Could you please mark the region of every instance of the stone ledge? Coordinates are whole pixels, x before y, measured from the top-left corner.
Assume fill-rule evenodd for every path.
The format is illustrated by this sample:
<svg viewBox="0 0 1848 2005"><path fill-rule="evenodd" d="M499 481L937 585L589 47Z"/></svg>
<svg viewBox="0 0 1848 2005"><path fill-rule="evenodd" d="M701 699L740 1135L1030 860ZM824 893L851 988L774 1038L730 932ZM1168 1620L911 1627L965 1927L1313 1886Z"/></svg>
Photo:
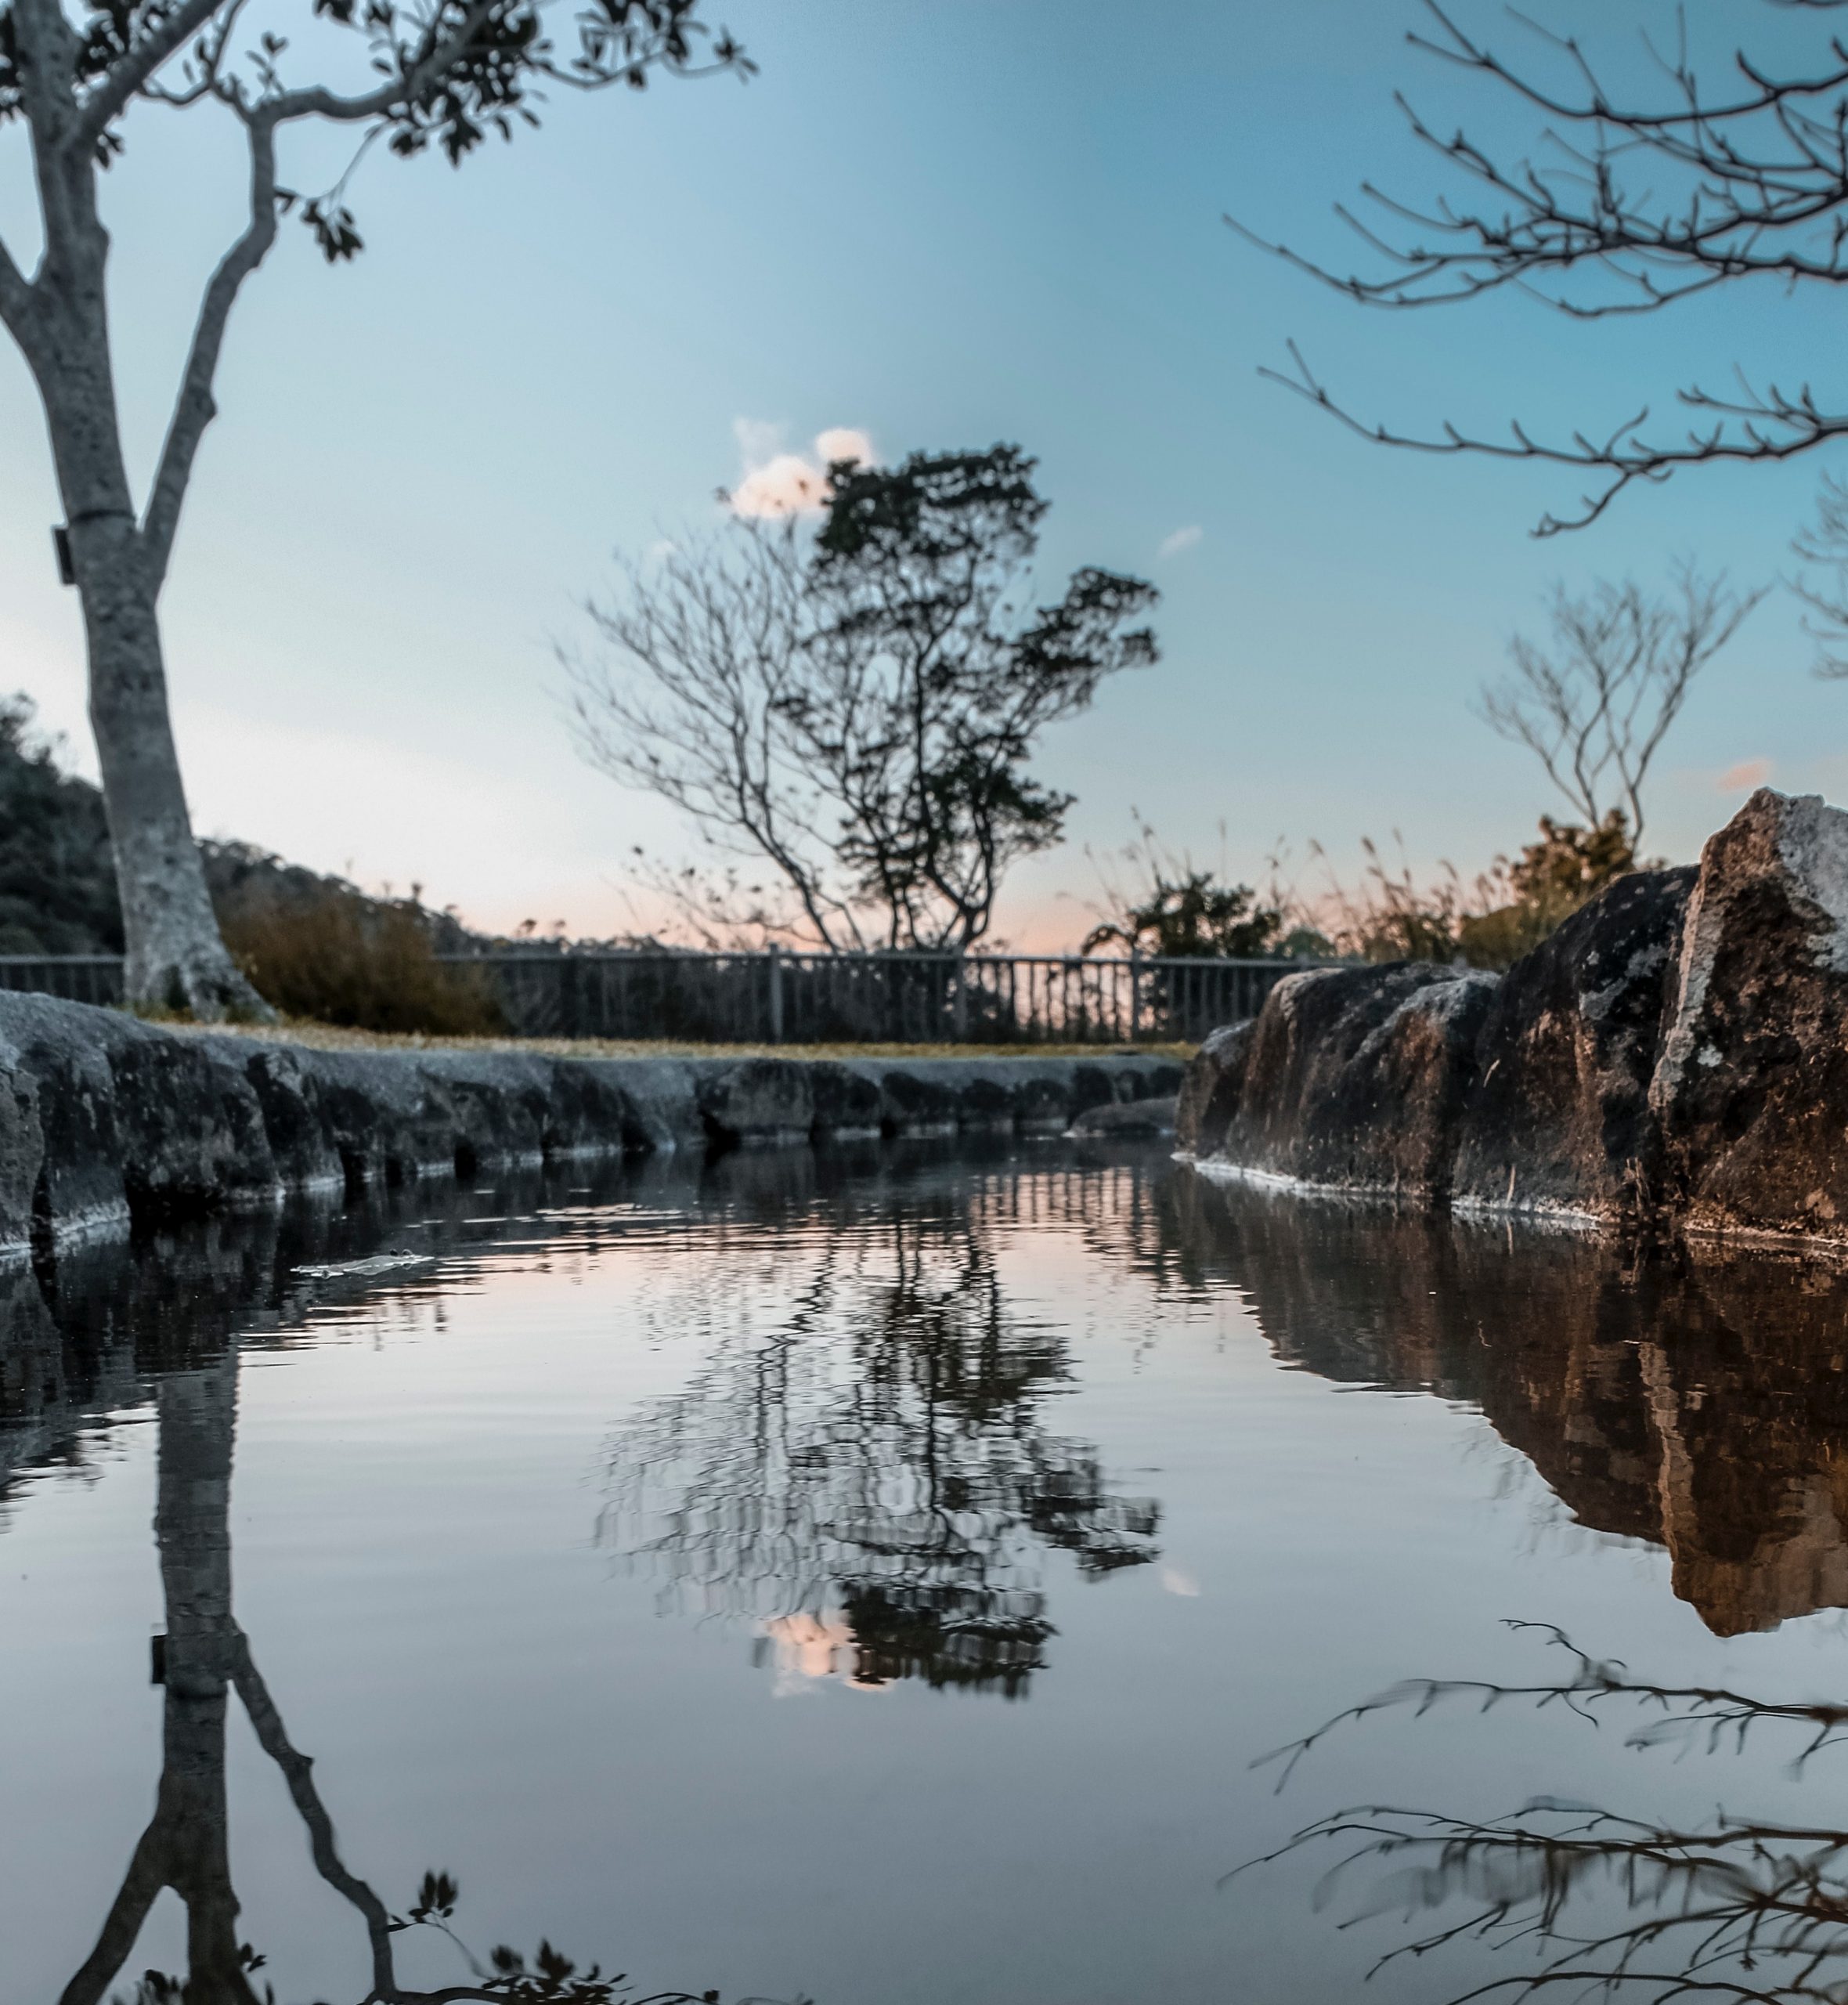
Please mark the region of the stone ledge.
<svg viewBox="0 0 1848 2005"><path fill-rule="evenodd" d="M848 1136L1062 1133L1091 1107L1173 1095L1182 1077L1175 1061L1127 1053L1081 1058L800 1060L763 1057L576 1059L523 1053L326 1050L245 1036L180 1035L115 1012L34 995L0 993L0 1262L22 1260L41 1248L126 1233L135 1221L276 1204L290 1190L359 1189L472 1172L485 1165L579 1157L783 1144Z"/></svg>

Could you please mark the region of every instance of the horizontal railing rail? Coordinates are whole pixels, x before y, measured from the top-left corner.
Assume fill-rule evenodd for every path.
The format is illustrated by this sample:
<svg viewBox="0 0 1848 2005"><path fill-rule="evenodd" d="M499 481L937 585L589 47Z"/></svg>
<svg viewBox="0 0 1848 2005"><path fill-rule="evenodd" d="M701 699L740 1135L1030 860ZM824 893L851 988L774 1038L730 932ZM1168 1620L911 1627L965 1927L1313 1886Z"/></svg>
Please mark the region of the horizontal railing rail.
<svg viewBox="0 0 1848 2005"><path fill-rule="evenodd" d="M511 1031L517 1036L779 1044L870 1043L1016 1045L1196 1042L1215 1027L1254 1014L1279 980L1330 961L919 952L825 954L778 950L516 949L439 956L446 965L481 971ZM118 1004L123 998L122 961L114 956L0 956L0 989L29 990L90 1003Z"/></svg>
<svg viewBox="0 0 1848 2005"><path fill-rule="evenodd" d="M0 956L0 990L45 993L65 999L104 1006L119 1005L123 997L123 963L120 956L104 955L74 955L71 956Z"/></svg>
<svg viewBox="0 0 1848 2005"><path fill-rule="evenodd" d="M1173 957L801 952L777 949L728 952L644 950L508 952L442 957L488 973L509 1024L519 1035L755 1043L1119 1044L1197 1041L1215 1027L1254 1014L1271 988L1286 975L1327 962Z"/></svg>

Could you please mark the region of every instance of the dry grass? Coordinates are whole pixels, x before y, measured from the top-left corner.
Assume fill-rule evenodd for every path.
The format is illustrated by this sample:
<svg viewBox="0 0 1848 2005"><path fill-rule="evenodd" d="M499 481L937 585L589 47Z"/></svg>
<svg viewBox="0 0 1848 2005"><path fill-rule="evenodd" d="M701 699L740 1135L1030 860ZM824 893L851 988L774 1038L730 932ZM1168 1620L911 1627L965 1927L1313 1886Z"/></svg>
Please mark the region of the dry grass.
<svg viewBox="0 0 1848 2005"><path fill-rule="evenodd" d="M1128 1046L1063 1044L991 1046L943 1044L852 1043L793 1045L704 1043L684 1040L580 1039L379 1032L337 1027L315 1021L286 1017L279 1024L201 1026L175 1023L170 1027L331 1050L431 1050L534 1054L576 1058L773 1057L802 1059L909 1058L994 1059L1013 1056L1076 1057L1134 1053L1182 1061L1192 1056L1197 1046L1182 1042Z"/></svg>
<svg viewBox="0 0 1848 2005"><path fill-rule="evenodd" d="M439 962L426 914L408 901L384 903L334 887L305 901L261 903L222 915L226 944L261 995L292 1019L313 1020L364 1033L467 1037L489 1035L504 1029L505 1020L483 971Z"/></svg>

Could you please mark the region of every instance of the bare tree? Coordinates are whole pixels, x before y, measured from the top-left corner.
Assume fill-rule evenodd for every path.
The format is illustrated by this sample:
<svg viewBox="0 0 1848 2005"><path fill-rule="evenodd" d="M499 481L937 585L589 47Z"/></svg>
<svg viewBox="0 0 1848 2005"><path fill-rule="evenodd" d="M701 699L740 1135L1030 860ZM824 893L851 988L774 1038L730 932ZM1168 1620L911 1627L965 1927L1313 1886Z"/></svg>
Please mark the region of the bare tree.
<svg viewBox="0 0 1848 2005"><path fill-rule="evenodd" d="M1592 831L1601 828L1615 811L1627 821L1630 842L1640 843L1644 824L1643 791L1650 767L1702 670L1722 650L1764 594L1763 588L1739 594L1727 590L1723 573L1706 579L1687 562L1677 567L1669 594L1653 599L1633 580L1598 583L1583 597L1555 586L1549 602L1554 645L1550 652L1520 635L1511 643L1511 670L1502 682L1483 686L1478 713L1498 735L1535 753L1549 779Z"/></svg>
<svg viewBox="0 0 1848 2005"><path fill-rule="evenodd" d="M731 872L721 887L702 872L661 883L700 924L805 936L830 948L867 945L853 897L838 880L828 834L838 813L791 721L791 707L807 667L803 547L797 523L738 520L725 530L639 559L618 555L616 591L585 608L610 654L561 653L570 682L572 735L587 762L624 784L654 793L681 811L725 863L769 864L785 897Z"/></svg>
<svg viewBox="0 0 1848 2005"><path fill-rule="evenodd" d="M1033 460L1005 444L980 453L917 453L890 470L837 464L819 529L737 519L716 535L620 569L619 594L586 607L605 651L561 655L571 683L571 724L583 755L620 782L652 791L683 811L723 858L768 866L784 896L734 880L739 901L695 877L706 913L832 949L969 947L987 934L1002 879L1016 859L1057 842L1071 798L1036 782L1026 768L1043 729L1086 708L1106 674L1157 659L1153 633L1129 626L1157 598L1146 582L1091 567L1078 571L1054 605L1032 605L1030 568L1046 504L1032 488Z"/></svg>
<svg viewBox="0 0 1848 2005"><path fill-rule="evenodd" d="M316 0L300 17L349 34L356 62L333 64L327 81L291 81L285 36L246 23L240 0L0 0L0 120L21 117L27 125L43 250L31 276L0 243L0 320L17 344L40 390L66 522L60 538L83 609L89 669L89 708L101 764L125 931L130 1000L186 1007L200 1017L268 1013L220 940L194 843L171 728L157 606L202 436L216 412L213 387L229 316L243 285L271 251L283 214L298 214L330 262L352 258L362 245L345 193L353 165L379 140L399 157L436 148L457 165L489 135L536 122L532 102L546 86L584 90L644 84L651 72L747 68L742 51L724 34L702 45L695 0L585 0L561 48L547 33L544 0ZM138 106L216 110L241 132L248 205L243 226L205 284L162 449L145 497L137 504L121 445L106 287L109 237L98 206L98 174L122 155L125 117ZM278 144L293 128L326 126L352 135L352 164L330 190L307 196L281 181Z"/></svg>
<svg viewBox="0 0 1848 2005"><path fill-rule="evenodd" d="M1794 540L1795 553L1806 563L1825 566L1833 573L1832 580L1820 580L1812 573L1792 581L1792 587L1808 609L1803 625L1817 643L1815 672L1825 679L1848 679L1848 486L1831 474L1821 482L1814 517Z"/></svg>
<svg viewBox="0 0 1848 2005"><path fill-rule="evenodd" d="M1451 303L1514 288L1579 320L1652 312L1736 280L1767 278L1786 287L1848 283L1848 41L1819 23L1810 56L1778 71L1742 49L1732 52L1723 84L1702 82L1683 13L1673 49L1644 45L1656 81L1633 92L1611 84L1577 42L1517 13L1511 18L1539 45L1533 65L1504 59L1435 0L1425 0L1433 28L1408 38L1420 51L1495 85L1539 122L1534 150L1512 157L1458 132L1446 138L1402 98L1412 131L1463 182L1460 193L1409 202L1364 183L1365 211L1338 209L1379 262L1370 273L1335 269L1233 223L1234 229L1352 299L1369 305L1407 308ZM1661 482L1691 464L1784 461L1848 433L1848 410L1810 388L1756 382L1742 370L1724 393L1692 384L1677 393L1691 421L1683 432L1652 426L1648 407L1605 429L1603 421L1548 441L1515 421L1505 440L1465 433L1450 424L1416 435L1358 418L1334 398L1291 344L1292 369L1276 377L1366 437L1420 450L1553 463L1586 470L1594 479L1575 509L1542 518L1540 535L1588 524L1634 482ZM1785 11L1825 15L1848 0L1769 0Z"/></svg>

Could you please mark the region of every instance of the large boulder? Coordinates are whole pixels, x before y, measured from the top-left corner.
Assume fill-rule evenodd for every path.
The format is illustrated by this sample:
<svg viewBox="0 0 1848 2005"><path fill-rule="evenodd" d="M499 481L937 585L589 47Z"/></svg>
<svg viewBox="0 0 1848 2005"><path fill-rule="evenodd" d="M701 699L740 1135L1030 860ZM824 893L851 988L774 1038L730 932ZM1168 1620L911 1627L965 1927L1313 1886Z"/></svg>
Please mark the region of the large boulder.
<svg viewBox="0 0 1848 2005"><path fill-rule="evenodd" d="M23 1066L17 1052L0 1040L0 1269L21 1265L31 1252L34 1201L45 1156L37 1082Z"/></svg>
<svg viewBox="0 0 1848 2005"><path fill-rule="evenodd" d="M274 1202L282 1187L259 1103L240 1064L225 1060L211 1043L121 1021L108 1047L125 1183L131 1212L139 1218L200 1212L224 1206Z"/></svg>
<svg viewBox="0 0 1848 2005"><path fill-rule="evenodd" d="M1695 1231L1766 1230L1848 1240L1848 815L1811 796L1792 799L1761 788L1705 846L1685 918L1649 1100L1659 1128L1662 1201Z"/></svg>
<svg viewBox="0 0 1848 2005"><path fill-rule="evenodd" d="M1074 1137L1088 1140L1142 1140L1172 1137L1175 1131L1176 1098L1171 1096L1131 1101L1113 1101L1089 1108L1074 1120L1070 1132Z"/></svg>
<svg viewBox="0 0 1848 2005"><path fill-rule="evenodd" d="M1615 1220L1640 1217L1651 1206L1655 1169L1649 1097L1663 1007L1696 872L1691 867L1631 874L1617 880L1508 971L1482 1027L1480 1073L1462 1122L1452 1200L1467 1208L1509 1208Z"/></svg>
<svg viewBox="0 0 1848 2005"><path fill-rule="evenodd" d="M109 1013L35 994L0 993L0 1038L5 1039L8 1069L34 1081L42 1152L34 1199L43 1228L56 1244L127 1233L130 1223L124 1168L125 1146L117 1120L114 1077L108 1058Z"/></svg>
<svg viewBox="0 0 1848 2005"><path fill-rule="evenodd" d="M704 1149L709 1134L699 1103L695 1064L687 1060L667 1058L573 1060L574 1068L590 1074L605 1092L623 1096L628 1111L623 1116L626 1147L665 1153L685 1149Z"/></svg>
<svg viewBox="0 0 1848 2005"><path fill-rule="evenodd" d="M1229 1123L1222 1154L1240 1168L1323 1187L1433 1198L1445 1195L1463 1107L1475 1077L1477 1039L1495 994L1496 977L1417 962L1314 970L1284 977L1268 996L1253 1035L1237 1110Z"/></svg>
<svg viewBox="0 0 1848 2005"><path fill-rule="evenodd" d="M619 1068L609 1064L561 1059L526 1060L543 1068L547 1083L541 1147L547 1158L593 1158L612 1154L643 1153L652 1146L648 1124L634 1097L623 1086Z"/></svg>
<svg viewBox="0 0 1848 2005"><path fill-rule="evenodd" d="M1223 1149L1233 1118L1237 1112L1256 1025L1254 1017L1209 1032L1186 1068L1176 1104L1175 1137L1179 1151L1196 1156L1210 1156Z"/></svg>
<svg viewBox="0 0 1848 2005"><path fill-rule="evenodd" d="M819 1060L807 1065L813 1101L814 1131L818 1137L844 1140L876 1137L880 1134L883 1101L878 1082L846 1064Z"/></svg>
<svg viewBox="0 0 1848 2005"><path fill-rule="evenodd" d="M908 1137L948 1136L958 1131L962 1098L958 1084L934 1062L911 1063L872 1060L856 1062L853 1068L876 1085L881 1096L880 1124L885 1133Z"/></svg>
<svg viewBox="0 0 1848 2005"><path fill-rule="evenodd" d="M416 1064L432 1081L455 1118L454 1158L457 1172L468 1175L485 1165L536 1164L543 1158L550 1105L551 1068L544 1058L518 1053L436 1052L402 1061Z"/></svg>

